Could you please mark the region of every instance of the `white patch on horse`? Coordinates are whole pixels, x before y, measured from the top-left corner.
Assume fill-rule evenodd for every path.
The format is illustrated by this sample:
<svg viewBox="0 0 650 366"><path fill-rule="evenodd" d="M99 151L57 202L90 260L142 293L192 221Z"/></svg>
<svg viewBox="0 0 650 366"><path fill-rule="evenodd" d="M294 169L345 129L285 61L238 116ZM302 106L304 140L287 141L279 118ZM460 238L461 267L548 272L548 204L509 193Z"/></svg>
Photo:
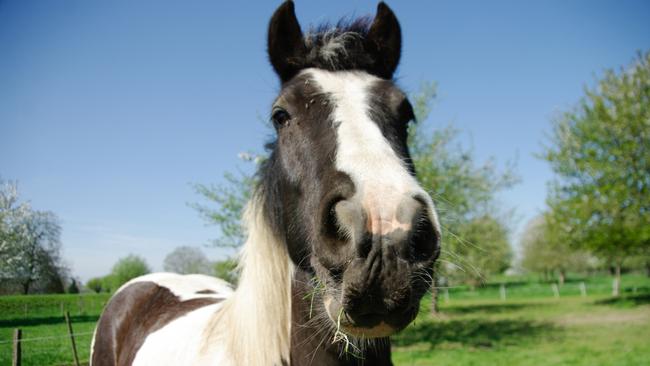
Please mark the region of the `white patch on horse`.
<svg viewBox="0 0 650 366"><path fill-rule="evenodd" d="M371 120L369 113L369 92L374 85L382 79L361 71L328 71L317 69L308 69L302 72L310 76L333 100L333 117L337 131L337 152L335 164L337 169L349 175L355 184L359 198L369 216L369 230L382 235L402 227L396 219L396 209L405 196L419 196L425 199L431 221L438 231L439 226L433 203L430 197L419 185L416 179L409 172L405 164L397 155L375 122Z"/></svg>
<svg viewBox="0 0 650 366"><path fill-rule="evenodd" d="M133 364L134 366L141 365L223 365L229 361L222 344L213 344L210 350L203 349L206 328L217 312L222 306L221 302L194 310L174 320L160 329L148 335L139 350Z"/></svg>
<svg viewBox="0 0 650 366"><path fill-rule="evenodd" d="M221 299L228 298L233 292L232 286L225 281L218 278L197 274L181 275L173 273L166 273L155 273L149 274L135 278L120 287L116 293L127 287L128 285L139 282L152 282L172 292L175 296L179 297L179 301L185 301L197 298L216 298ZM205 289L214 293L204 293Z"/></svg>

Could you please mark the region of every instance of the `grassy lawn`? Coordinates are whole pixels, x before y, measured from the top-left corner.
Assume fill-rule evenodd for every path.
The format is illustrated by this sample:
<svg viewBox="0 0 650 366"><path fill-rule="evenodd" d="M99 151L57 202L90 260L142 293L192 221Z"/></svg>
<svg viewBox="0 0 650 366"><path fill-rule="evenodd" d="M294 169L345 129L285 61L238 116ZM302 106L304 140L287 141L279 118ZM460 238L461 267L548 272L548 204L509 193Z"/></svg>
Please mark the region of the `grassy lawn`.
<svg viewBox="0 0 650 366"><path fill-rule="evenodd" d="M556 299L549 284L527 279L502 279L475 292L462 287L451 289L448 301L441 301L440 314L432 317L428 311L430 299L424 298L421 314L415 322L393 340L394 360L396 365L628 365L650 365L650 279L643 276L626 276L623 280L623 296L616 299L610 297L611 279L607 277L571 280L560 289L560 297ZM23 330L23 365L72 365L71 347L61 310L70 311L80 359L87 362L92 331L108 295L97 295L0 296L0 365L9 365L11 360L11 340L14 327ZM506 283L507 301L500 300L500 283ZM580 282L585 282L588 290L587 298L580 295Z"/></svg>
<svg viewBox="0 0 650 366"><path fill-rule="evenodd" d="M67 336L67 330L62 311L68 311L70 315L80 360L88 362L90 343L95 324L104 305L108 298L107 294L96 295L86 294L84 295L50 295L6 296L0 297L0 365L11 365L13 328L18 328L22 329L22 336L25 340L22 345L23 365L71 365L73 360L70 340Z"/></svg>
<svg viewBox="0 0 650 366"><path fill-rule="evenodd" d="M601 294L581 297L579 293L556 298L540 284L522 285L522 292L531 292L531 298L516 296L501 302L499 293L487 289L473 293L456 294L459 299L441 303L439 315L432 316L424 306L417 320L393 340L394 363L401 366L412 365L577 365L593 366L598 365L650 365L650 292L647 287L650 281L642 276L623 279L624 284L628 284L626 294L617 299ZM546 297L532 296L535 292Z"/></svg>

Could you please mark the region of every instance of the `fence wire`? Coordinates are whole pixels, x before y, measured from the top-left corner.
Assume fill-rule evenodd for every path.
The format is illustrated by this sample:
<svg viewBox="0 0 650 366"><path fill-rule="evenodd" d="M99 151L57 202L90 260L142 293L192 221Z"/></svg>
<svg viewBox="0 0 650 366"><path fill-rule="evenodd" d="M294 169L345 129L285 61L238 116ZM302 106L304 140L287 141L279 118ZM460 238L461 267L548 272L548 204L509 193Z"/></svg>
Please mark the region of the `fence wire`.
<svg viewBox="0 0 650 366"><path fill-rule="evenodd" d="M24 343L26 342L39 341L57 339L70 339L70 335L66 334L67 335L53 336L38 337L30 338L21 338L18 342ZM75 331L74 336L75 339L82 336L92 335L95 332L86 332L76 333ZM4 340L0 341L0 344L11 344L15 341L12 339L8 340Z"/></svg>

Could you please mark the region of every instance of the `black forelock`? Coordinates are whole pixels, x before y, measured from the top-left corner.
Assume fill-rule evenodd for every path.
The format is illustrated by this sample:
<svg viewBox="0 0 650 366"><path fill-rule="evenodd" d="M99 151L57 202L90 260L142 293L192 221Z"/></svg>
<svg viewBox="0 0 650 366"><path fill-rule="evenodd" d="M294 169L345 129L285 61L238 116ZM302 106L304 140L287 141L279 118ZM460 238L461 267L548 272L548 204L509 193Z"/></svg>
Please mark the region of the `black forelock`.
<svg viewBox="0 0 650 366"><path fill-rule="evenodd" d="M373 73L377 61L373 52L369 52L366 40L373 19L369 15L357 18L343 18L333 25L328 22L313 27L304 35L305 55L302 61L302 68L313 67L330 71L355 70L363 70Z"/></svg>
<svg viewBox="0 0 650 366"><path fill-rule="evenodd" d="M305 37L316 37L318 38L323 36L327 33L332 33L338 35L345 33L356 33L363 37L367 36L369 30L373 20L373 18L369 15L356 18L348 17L341 18L335 25L328 21L323 22L315 26L311 26Z"/></svg>

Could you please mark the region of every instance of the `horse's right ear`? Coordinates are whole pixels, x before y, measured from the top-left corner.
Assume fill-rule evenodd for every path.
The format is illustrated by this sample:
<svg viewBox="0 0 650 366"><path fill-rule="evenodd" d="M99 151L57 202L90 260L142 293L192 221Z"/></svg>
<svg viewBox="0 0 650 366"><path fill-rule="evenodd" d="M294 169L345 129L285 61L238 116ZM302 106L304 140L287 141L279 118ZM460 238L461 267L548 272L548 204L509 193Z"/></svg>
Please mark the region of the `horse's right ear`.
<svg viewBox="0 0 650 366"><path fill-rule="evenodd" d="M290 79L301 69L305 48L301 29L295 14L293 1L287 0L274 13L270 21L268 32L268 54L272 65L283 83Z"/></svg>

